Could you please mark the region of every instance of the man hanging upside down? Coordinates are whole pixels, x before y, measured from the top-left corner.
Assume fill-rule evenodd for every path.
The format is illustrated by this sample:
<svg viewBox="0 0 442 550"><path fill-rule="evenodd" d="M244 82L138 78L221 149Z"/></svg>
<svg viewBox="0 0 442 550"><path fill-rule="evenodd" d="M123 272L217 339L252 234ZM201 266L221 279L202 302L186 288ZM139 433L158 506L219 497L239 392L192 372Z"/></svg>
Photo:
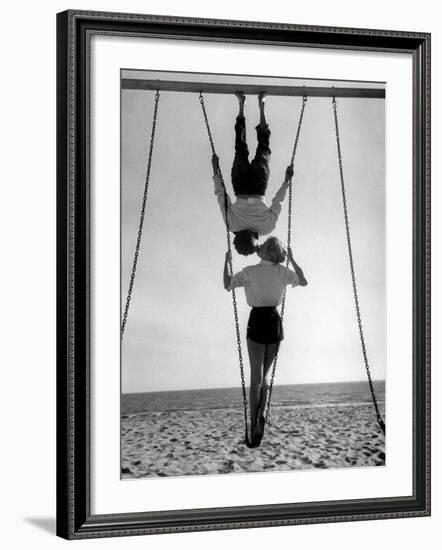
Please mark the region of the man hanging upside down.
<svg viewBox="0 0 442 550"><path fill-rule="evenodd" d="M227 213L224 188L220 176L218 155L212 157L213 175L215 190L223 217L231 231L235 233L234 245L238 253L244 255L249 255L257 251L258 241L258 236L271 233L276 225L289 184L293 174L293 165L289 165L286 170L284 182L274 197L269 207L266 203L265 197L269 176L269 163L271 152L269 145L270 131L265 114L265 92L258 95L260 115L260 122L256 127L258 143L254 159L249 163L249 152L246 139L246 129L244 111L244 107L246 99L243 93L235 93L239 101L239 112L236 118L235 129L235 155L231 171L231 178L236 200L233 204L227 194Z"/></svg>

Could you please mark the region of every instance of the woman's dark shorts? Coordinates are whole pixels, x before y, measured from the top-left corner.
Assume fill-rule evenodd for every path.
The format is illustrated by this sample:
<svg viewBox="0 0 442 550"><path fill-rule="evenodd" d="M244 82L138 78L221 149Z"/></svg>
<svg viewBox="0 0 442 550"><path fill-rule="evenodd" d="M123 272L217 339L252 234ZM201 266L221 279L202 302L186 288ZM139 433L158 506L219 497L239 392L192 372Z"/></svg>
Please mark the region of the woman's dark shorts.
<svg viewBox="0 0 442 550"><path fill-rule="evenodd" d="M280 342L284 337L282 322L280 315L276 307L253 307L250 313L247 329L247 338L257 343L268 344Z"/></svg>

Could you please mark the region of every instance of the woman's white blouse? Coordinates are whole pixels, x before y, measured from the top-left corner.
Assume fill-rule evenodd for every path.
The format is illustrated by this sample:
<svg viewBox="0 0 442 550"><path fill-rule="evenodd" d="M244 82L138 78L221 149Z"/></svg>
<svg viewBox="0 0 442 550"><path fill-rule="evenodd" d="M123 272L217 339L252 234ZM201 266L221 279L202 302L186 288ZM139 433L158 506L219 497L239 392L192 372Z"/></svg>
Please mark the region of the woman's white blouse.
<svg viewBox="0 0 442 550"><path fill-rule="evenodd" d="M293 287L300 285L298 274L290 269L280 264L276 264L265 260L255 265L245 267L243 270L233 275L229 288L229 290L239 287L244 287L247 302L250 307L262 307L277 306L281 304L285 287L290 284Z"/></svg>

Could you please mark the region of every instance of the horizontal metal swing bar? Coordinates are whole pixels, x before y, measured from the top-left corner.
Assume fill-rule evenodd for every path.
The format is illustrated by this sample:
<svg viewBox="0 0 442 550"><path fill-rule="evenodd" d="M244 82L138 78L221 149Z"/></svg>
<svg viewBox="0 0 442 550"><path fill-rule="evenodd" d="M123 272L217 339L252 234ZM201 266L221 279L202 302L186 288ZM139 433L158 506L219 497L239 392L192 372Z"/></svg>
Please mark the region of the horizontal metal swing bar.
<svg viewBox="0 0 442 550"><path fill-rule="evenodd" d="M385 89L381 88L361 88L298 86L268 85L239 84L200 82L194 82L163 80L122 79L122 89L129 90L158 90L163 91L203 93L233 94L236 92L242 92L247 95L250 94L257 94L264 92L272 96L292 96L327 97L368 98L385 98Z"/></svg>

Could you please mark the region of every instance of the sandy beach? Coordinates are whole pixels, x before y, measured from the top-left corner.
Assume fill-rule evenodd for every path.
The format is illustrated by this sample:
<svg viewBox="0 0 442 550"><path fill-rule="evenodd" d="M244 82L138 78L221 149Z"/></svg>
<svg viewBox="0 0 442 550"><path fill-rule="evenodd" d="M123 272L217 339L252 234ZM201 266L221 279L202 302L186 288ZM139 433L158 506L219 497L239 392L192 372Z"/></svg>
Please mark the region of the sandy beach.
<svg viewBox="0 0 442 550"><path fill-rule="evenodd" d="M134 478L212 474L326 468L385 466L385 438L377 424L373 408L370 403L296 407L292 406L281 406L272 408L270 421L260 447L251 450L244 445L243 412L238 409L211 409L180 411L149 412L123 415L121 422L122 450L121 479ZM384 404L380 403L381 414L384 415Z"/></svg>

